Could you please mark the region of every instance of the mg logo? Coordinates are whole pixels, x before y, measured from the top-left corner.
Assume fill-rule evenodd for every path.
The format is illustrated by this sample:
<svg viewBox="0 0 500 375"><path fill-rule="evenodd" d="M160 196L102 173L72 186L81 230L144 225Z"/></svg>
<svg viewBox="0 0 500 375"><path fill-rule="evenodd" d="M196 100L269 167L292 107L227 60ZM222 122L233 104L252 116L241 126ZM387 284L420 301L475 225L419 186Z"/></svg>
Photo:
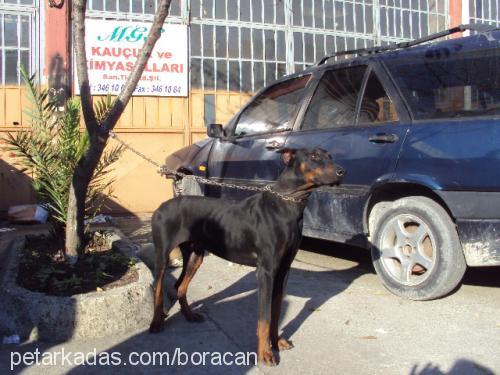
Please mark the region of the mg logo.
<svg viewBox="0 0 500 375"><path fill-rule="evenodd" d="M106 36L97 36L97 40L102 41L106 41L119 42L123 41L132 42L144 42L146 39L149 31L149 27L139 26L117 26ZM161 33L163 33L165 29L161 28Z"/></svg>

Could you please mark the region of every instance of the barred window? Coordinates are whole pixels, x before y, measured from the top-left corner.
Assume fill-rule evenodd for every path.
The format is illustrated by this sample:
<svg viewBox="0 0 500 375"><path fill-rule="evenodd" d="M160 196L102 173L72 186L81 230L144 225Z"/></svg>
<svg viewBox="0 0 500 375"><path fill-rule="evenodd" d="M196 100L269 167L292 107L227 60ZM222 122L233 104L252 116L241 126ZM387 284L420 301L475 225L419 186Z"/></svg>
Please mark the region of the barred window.
<svg viewBox="0 0 500 375"><path fill-rule="evenodd" d="M24 66L28 72L35 71L34 62L37 57L37 51L34 33L36 21L35 17L36 13L34 0L5 0L0 2L0 80L2 85L18 85L22 83L19 71L20 66Z"/></svg>
<svg viewBox="0 0 500 375"><path fill-rule="evenodd" d="M285 31L279 29L248 27L238 24L225 26L193 21L191 25L191 88L202 88L206 90L221 90L233 92L255 92L286 74L286 48Z"/></svg>
<svg viewBox="0 0 500 375"><path fill-rule="evenodd" d="M130 15L142 16L155 14L159 0L88 0L87 4L87 8L94 11L115 12L124 12ZM181 0L172 0L169 13L170 16L180 16L181 12Z"/></svg>
<svg viewBox="0 0 500 375"><path fill-rule="evenodd" d="M380 19L381 35L385 37L396 38L416 39L446 29L447 24L448 4L447 0L402 0L398 1L390 0L380 0Z"/></svg>
<svg viewBox="0 0 500 375"><path fill-rule="evenodd" d="M469 15L471 23L483 23L487 24L500 26L500 6L498 0L469 0Z"/></svg>
<svg viewBox="0 0 500 375"><path fill-rule="evenodd" d="M188 22L190 26L191 87L196 89L246 93L253 93L284 75L300 71L313 64L327 54L345 50L361 48L413 39L443 30L448 26L448 0L342 0L172 0L169 20L176 22ZM88 0L89 17L137 19L151 20L159 0ZM475 0L471 2L471 20L495 20L498 12L496 0Z"/></svg>

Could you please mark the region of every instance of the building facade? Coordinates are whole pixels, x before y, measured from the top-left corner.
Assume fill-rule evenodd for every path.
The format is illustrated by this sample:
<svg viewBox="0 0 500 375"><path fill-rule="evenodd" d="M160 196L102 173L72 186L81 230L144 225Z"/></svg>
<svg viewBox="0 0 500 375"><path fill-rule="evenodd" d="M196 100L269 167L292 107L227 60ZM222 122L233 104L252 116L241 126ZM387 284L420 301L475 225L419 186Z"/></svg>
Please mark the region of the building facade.
<svg viewBox="0 0 500 375"><path fill-rule="evenodd" d="M463 23L484 23L500 25L500 12L498 0L173 0L167 22L188 26L189 87L187 97L149 96L133 96L115 130L123 139L158 161L176 149L205 137L205 124L224 123L258 90L282 76L299 71L321 59L327 53L414 39ZM74 94L71 37L70 4L69 0L0 0L0 135L8 131L23 131L29 129L29 120L23 111L27 106L18 67L23 64L30 73L39 73L41 83L50 87L52 93L63 98ZM130 153L126 153L117 165L115 190L116 198L111 204L115 212L146 212L154 210L160 202L170 196L171 189L165 181L156 174L155 168ZM88 0L87 19L151 22L155 12L157 0ZM34 200L28 182L29 177L17 171L7 153L2 152L0 162L0 211L5 211L9 205Z"/></svg>

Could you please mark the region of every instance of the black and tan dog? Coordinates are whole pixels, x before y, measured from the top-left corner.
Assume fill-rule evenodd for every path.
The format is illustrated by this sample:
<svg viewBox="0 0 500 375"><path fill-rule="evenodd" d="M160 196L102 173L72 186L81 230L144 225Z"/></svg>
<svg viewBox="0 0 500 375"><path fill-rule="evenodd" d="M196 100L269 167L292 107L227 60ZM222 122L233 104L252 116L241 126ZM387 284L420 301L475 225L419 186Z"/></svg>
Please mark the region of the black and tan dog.
<svg viewBox="0 0 500 375"><path fill-rule="evenodd" d="M291 264L297 252L301 238L303 212L307 197L316 186L337 184L345 172L332 161L331 157L325 150L285 149L281 151L286 167L270 190L253 195L241 201L233 201L195 196L181 196L163 203L155 212L152 219L152 230L156 254L156 267L154 315L149 332L160 332L166 315L163 310L163 280L170 250L179 245L183 255L183 270L175 286L182 313L188 321L202 321L202 316L192 311L187 303L186 294L190 282L202 263L205 250L232 262L257 267L258 293L258 360L274 366L275 362L270 343L276 351L289 349L293 346L285 339L278 336L278 325L284 287Z"/></svg>

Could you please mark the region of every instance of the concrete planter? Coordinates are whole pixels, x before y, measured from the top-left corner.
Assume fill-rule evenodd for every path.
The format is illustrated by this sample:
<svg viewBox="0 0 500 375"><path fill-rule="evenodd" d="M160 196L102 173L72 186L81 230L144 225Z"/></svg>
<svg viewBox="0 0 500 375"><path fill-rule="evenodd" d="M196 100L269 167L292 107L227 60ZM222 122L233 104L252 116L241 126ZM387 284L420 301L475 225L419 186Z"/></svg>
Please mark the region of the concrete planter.
<svg viewBox="0 0 500 375"><path fill-rule="evenodd" d="M24 339L58 342L73 338L96 338L147 327L151 319L153 307L152 282L152 275L150 271L135 255L135 245L124 239L120 232L116 230L111 239L113 246L127 255L137 260L136 268L138 275L137 280L128 284L100 292L93 292L66 297L52 296L27 290L17 285L16 280L20 258L20 250L24 247L25 237L19 237L12 242L8 251L6 271L0 283L0 330L8 334L18 334Z"/></svg>

